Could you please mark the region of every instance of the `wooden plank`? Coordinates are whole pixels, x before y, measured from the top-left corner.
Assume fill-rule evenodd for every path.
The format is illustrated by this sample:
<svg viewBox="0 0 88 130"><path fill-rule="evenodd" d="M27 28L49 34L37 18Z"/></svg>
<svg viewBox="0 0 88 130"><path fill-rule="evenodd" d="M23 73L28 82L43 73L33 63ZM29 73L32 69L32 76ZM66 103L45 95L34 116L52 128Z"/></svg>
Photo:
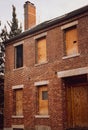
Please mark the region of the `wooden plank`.
<svg viewBox="0 0 88 130"><path fill-rule="evenodd" d="M37 53L38 58L37 56L37 62L40 63L45 62L47 58L46 51L46 38L43 38L38 40L37 49L38 55Z"/></svg>
<svg viewBox="0 0 88 130"><path fill-rule="evenodd" d="M66 55L71 55L79 53L78 52L78 43L77 32L77 28L75 28L77 27L66 30L65 34L66 40Z"/></svg>
<svg viewBox="0 0 88 130"><path fill-rule="evenodd" d="M75 127L88 127L88 84L74 84L76 85L72 85L69 87L68 85L67 90L66 94L67 93L66 99L67 97L67 126L68 128Z"/></svg>
<svg viewBox="0 0 88 130"><path fill-rule="evenodd" d="M74 116L73 122L73 126L87 127L88 125L88 90L86 86L81 86L77 87L73 87L73 96L72 94L74 101L73 103L72 101L73 105L73 118Z"/></svg>
<svg viewBox="0 0 88 130"><path fill-rule="evenodd" d="M47 90L47 86L41 86L43 87L39 87L39 114L42 115L47 115L48 113L48 99L44 99L46 100L43 99L43 94L42 96L43 92L46 92Z"/></svg>
<svg viewBox="0 0 88 130"><path fill-rule="evenodd" d="M23 107L22 103L23 97L22 99L23 93L21 89L18 90L16 90L16 115L23 115Z"/></svg>

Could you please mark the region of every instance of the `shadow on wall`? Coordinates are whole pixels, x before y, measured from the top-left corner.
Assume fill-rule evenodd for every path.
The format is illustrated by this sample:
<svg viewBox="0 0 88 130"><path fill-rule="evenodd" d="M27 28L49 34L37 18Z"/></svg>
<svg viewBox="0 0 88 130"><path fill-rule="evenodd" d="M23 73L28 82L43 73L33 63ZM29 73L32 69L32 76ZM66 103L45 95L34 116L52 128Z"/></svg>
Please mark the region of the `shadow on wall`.
<svg viewBox="0 0 88 130"><path fill-rule="evenodd" d="M4 129L3 128L3 115L4 114L0 113L0 130Z"/></svg>

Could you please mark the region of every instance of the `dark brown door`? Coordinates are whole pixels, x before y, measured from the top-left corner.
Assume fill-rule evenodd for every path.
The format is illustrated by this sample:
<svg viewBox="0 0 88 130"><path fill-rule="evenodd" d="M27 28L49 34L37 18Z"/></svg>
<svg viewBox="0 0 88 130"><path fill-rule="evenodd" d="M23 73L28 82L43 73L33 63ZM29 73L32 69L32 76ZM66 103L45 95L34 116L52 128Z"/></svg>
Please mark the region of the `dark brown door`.
<svg viewBox="0 0 88 130"><path fill-rule="evenodd" d="M67 121L68 127L88 127L88 85L81 84L79 85L75 85L67 87Z"/></svg>

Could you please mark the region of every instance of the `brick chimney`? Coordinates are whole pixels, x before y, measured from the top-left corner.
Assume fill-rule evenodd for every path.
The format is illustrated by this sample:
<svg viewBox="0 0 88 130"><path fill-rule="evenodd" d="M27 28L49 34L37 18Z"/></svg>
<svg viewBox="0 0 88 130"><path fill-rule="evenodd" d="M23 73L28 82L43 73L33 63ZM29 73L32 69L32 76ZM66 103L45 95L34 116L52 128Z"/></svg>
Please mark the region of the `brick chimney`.
<svg viewBox="0 0 88 130"><path fill-rule="evenodd" d="M32 3L28 1L26 3L25 1L24 8L24 29L27 30L33 26L36 25L36 8L33 3Z"/></svg>

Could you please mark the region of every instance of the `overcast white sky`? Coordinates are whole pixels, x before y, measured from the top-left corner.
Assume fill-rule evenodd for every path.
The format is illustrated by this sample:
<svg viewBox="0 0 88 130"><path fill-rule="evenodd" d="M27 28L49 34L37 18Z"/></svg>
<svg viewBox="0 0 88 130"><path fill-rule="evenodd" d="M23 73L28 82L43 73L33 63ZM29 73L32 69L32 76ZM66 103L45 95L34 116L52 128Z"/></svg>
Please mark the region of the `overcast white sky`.
<svg viewBox="0 0 88 130"><path fill-rule="evenodd" d="M41 22L57 17L69 12L84 6L87 5L88 5L88 0L30 0L30 2L34 3L35 7L36 5L37 15L37 23ZM17 17L19 21L23 23L24 19L24 9L23 7L24 3L28 0L0 0L0 19L2 23L2 25L6 24L6 21L10 21L12 18L12 5L15 5L16 9Z"/></svg>

